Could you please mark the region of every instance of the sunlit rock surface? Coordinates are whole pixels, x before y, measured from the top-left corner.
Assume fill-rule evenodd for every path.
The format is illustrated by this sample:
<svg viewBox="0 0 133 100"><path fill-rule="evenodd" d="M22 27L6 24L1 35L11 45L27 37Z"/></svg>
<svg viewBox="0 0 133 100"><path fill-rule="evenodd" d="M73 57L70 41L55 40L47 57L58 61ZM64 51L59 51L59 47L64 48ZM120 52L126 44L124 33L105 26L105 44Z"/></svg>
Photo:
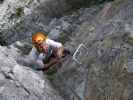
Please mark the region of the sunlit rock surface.
<svg viewBox="0 0 133 100"><path fill-rule="evenodd" d="M25 66L18 65L15 60L18 55L18 50L16 49L17 50L10 48L11 49L4 47L0 47L0 60L1 64L0 69L0 96L1 100L19 100L17 99L26 100L39 100L37 99L44 100L63 100L59 95L57 91L53 89L48 80L44 77L39 76L36 72L29 68Z"/></svg>

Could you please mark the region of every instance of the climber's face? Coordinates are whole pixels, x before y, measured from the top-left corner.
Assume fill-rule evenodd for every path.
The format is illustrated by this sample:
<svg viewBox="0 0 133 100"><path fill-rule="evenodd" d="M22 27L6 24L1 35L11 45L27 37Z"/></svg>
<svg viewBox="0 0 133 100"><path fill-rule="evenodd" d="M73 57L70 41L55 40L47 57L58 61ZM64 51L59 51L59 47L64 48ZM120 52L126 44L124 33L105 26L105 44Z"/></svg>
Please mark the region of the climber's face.
<svg viewBox="0 0 133 100"><path fill-rule="evenodd" d="M36 49L40 52L42 52L43 46L43 42L34 42L34 45Z"/></svg>
<svg viewBox="0 0 133 100"><path fill-rule="evenodd" d="M44 41L38 41L36 42L37 41L33 42L33 45L36 47L41 46L43 42Z"/></svg>
<svg viewBox="0 0 133 100"><path fill-rule="evenodd" d="M42 51L42 47L44 46L42 46L44 41L47 39L47 36L41 32L38 32L32 35L32 42L34 46L39 52Z"/></svg>

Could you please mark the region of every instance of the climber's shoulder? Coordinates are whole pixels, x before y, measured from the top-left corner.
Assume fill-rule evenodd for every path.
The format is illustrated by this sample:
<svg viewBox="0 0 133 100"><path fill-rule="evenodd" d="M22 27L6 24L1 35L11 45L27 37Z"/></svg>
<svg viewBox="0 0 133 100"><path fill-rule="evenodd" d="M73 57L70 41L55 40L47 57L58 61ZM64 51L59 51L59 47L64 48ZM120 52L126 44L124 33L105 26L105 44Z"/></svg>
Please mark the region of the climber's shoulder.
<svg viewBox="0 0 133 100"><path fill-rule="evenodd" d="M39 53L35 47L32 47L32 48L29 54L30 57L36 57L40 54Z"/></svg>
<svg viewBox="0 0 133 100"><path fill-rule="evenodd" d="M57 47L58 48L63 46L63 44L54 40L48 38L47 40L46 38L46 42L49 46L50 45L54 47Z"/></svg>

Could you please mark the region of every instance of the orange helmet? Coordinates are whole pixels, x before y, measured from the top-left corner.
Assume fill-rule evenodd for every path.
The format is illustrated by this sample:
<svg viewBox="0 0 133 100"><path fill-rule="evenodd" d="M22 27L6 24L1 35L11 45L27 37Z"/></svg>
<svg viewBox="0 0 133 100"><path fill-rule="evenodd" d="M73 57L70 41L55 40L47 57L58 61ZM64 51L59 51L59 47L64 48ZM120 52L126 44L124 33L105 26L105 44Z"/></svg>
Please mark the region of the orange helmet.
<svg viewBox="0 0 133 100"><path fill-rule="evenodd" d="M32 35L32 42L33 44L37 43L41 43L47 39L47 37L44 33L40 32L38 32Z"/></svg>

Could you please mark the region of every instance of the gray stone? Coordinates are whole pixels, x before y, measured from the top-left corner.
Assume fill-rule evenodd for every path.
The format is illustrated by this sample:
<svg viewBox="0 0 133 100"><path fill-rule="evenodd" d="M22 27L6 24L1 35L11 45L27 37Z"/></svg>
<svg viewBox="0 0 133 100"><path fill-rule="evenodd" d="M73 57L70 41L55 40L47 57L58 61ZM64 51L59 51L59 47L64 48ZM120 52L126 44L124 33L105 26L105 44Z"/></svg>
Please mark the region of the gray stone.
<svg viewBox="0 0 133 100"><path fill-rule="evenodd" d="M15 54L18 54L17 49L13 49L13 47L9 49L4 47L0 47L0 65L1 63L0 70L0 94L1 100L19 100L17 99L26 100L36 100L38 99L43 100L43 98L48 98L45 100L63 100L59 95L57 91L53 89L49 82L46 78L47 77L43 77L38 74L31 69L27 67L19 65L15 60L16 60L16 57L14 56L20 56ZM4 62L3 60L4 58Z"/></svg>
<svg viewBox="0 0 133 100"><path fill-rule="evenodd" d="M56 39L57 40L61 32L58 28L56 29L52 29L49 33L49 37L52 39Z"/></svg>
<svg viewBox="0 0 133 100"><path fill-rule="evenodd" d="M25 57L23 53L19 53L25 49L26 49L22 42L17 42L10 46L6 47L0 47L0 98L3 100L11 100L18 99L22 98L22 100L72 100L80 97L84 100L84 98L88 98L92 100L122 100L132 100L132 81L127 78L128 72L133 72L133 62L131 58L125 54L132 50L132 45L127 43L124 39L125 33L130 33L129 36L132 37L132 25L133 27L132 17L133 5L132 0L117 0L113 2L103 4L101 7L82 8L71 14L58 18L51 19L51 17L46 18L47 12L49 16L50 15L56 15L61 14L62 10L58 12L56 10L62 9L59 7L57 7L58 4L51 3L46 5L43 0L33 0L30 4L30 0L26 1L15 0L5 1L0 8L1 15L0 18L0 27L5 36L4 39L7 39L7 43L11 43L17 40L24 39L24 41L31 41L30 39L32 34L37 31L43 31L49 33L49 37L54 39L58 39L60 33L63 33L69 35L69 41L66 42L65 47L67 47L74 52L80 43L84 43L86 46L89 53L89 57L80 56L80 60L84 61L83 65L79 65L74 62L70 56L62 62L63 63L57 66L61 66L57 71L51 75L47 75L47 77L52 77L51 81L47 80L45 75L23 65L18 64L15 60L19 57ZM14 15L20 5L25 9L21 12L20 17ZM129 59L126 63L127 57ZM51 9L49 9L49 5ZM20 11L23 9L19 9ZM6 5L9 4L9 6Z"/></svg>

